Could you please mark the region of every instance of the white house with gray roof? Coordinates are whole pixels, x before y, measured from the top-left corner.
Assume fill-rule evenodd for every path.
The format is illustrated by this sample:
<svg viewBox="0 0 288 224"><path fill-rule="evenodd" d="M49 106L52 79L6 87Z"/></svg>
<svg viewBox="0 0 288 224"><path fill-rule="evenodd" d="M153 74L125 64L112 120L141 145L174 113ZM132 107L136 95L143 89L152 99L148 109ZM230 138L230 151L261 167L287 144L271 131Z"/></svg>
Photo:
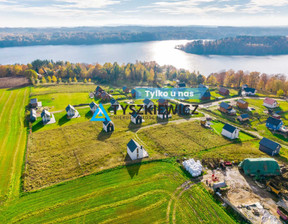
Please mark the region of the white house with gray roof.
<svg viewBox="0 0 288 224"><path fill-rule="evenodd" d="M54 115L49 112L48 110L44 109L41 114L41 117L44 125L49 124L55 123L56 121Z"/></svg>
<svg viewBox="0 0 288 224"><path fill-rule="evenodd" d="M103 130L106 132L113 132L115 128L114 127L114 123L111 121L106 120L104 121L103 122Z"/></svg>
<svg viewBox="0 0 288 224"><path fill-rule="evenodd" d="M143 121L143 119L141 115L135 112L133 113L132 113L131 117L131 121L135 124L141 124Z"/></svg>
<svg viewBox="0 0 288 224"><path fill-rule="evenodd" d="M127 152L131 159L132 160L141 159L149 156L145 149L142 147L144 146L140 146L135 140L131 139L127 145Z"/></svg>
<svg viewBox="0 0 288 224"><path fill-rule="evenodd" d="M230 139L234 139L239 138L239 129L238 129L235 127L229 124L225 124L222 130L221 134L226 137Z"/></svg>
<svg viewBox="0 0 288 224"><path fill-rule="evenodd" d="M80 117L79 113L73 106L69 104L66 108L66 110L68 118L69 119Z"/></svg>
<svg viewBox="0 0 288 224"><path fill-rule="evenodd" d="M98 107L98 106L94 101L90 103L89 106L92 113L94 114Z"/></svg>

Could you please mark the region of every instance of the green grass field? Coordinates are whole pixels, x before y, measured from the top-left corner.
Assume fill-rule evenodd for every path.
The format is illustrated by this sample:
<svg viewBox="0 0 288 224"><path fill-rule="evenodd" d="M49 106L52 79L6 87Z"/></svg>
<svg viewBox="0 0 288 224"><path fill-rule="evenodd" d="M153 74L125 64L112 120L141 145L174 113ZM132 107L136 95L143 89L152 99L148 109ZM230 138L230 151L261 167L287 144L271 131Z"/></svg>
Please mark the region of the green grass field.
<svg viewBox="0 0 288 224"><path fill-rule="evenodd" d="M203 223L202 219L207 223L235 223L199 184L192 187L190 191L180 187L188 178L178 166L179 165L165 162L155 162L147 164L129 166L99 174L94 174L37 192L23 195L19 200L15 201L1 211L0 218L0 223L137 223L172 223L175 203L177 211L175 217L176 223L192 223ZM183 192L181 197L175 197L179 192Z"/></svg>
<svg viewBox="0 0 288 224"><path fill-rule="evenodd" d="M24 120L25 116L25 107L28 102L29 92L29 88L23 88L21 89L12 90L6 89L1 89L0 92L0 143L0 168L0 204L6 200L10 200L19 196L20 190L20 180L25 149L26 145L27 132L25 126L24 128L25 122Z"/></svg>

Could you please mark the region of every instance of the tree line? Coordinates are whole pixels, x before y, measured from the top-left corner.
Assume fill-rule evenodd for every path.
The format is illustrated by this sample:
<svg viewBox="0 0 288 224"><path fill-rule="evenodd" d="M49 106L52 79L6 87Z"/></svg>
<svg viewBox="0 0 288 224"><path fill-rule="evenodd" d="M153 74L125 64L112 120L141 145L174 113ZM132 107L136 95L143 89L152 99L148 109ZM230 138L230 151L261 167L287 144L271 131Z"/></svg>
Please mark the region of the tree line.
<svg viewBox="0 0 288 224"><path fill-rule="evenodd" d="M34 84L37 82L43 83L76 82L94 82L106 84L117 84L121 81L129 83L146 83L150 85L158 85L162 86L168 83L175 86L177 81L184 82L189 86L195 87L199 84L205 84L211 86L221 86L239 88L244 84L256 89L261 92L265 92L273 94L277 94L279 90L283 91L282 95L286 94L288 90L288 82L285 75L269 75L264 73L254 72L245 72L241 70L237 71L231 70L224 72L210 74L207 78L203 75L196 72L192 72L182 69L177 69L173 66L169 65L161 66L154 62L141 62L122 64L120 65L116 62L113 63L97 64L73 63L60 61L55 62L51 60L36 60L31 63L24 65L17 64L13 65L0 65L0 77L25 76Z"/></svg>

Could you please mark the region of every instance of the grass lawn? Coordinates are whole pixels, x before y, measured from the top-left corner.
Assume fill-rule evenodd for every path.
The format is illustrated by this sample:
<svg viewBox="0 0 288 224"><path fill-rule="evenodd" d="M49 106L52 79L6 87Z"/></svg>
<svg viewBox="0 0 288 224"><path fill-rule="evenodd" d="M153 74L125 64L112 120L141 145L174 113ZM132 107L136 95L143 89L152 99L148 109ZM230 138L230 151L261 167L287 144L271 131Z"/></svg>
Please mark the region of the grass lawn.
<svg viewBox="0 0 288 224"><path fill-rule="evenodd" d="M25 127L26 124L24 120L25 118L25 107L28 102L29 92L29 88L20 88L15 90L0 89L0 160L0 204L6 200L10 200L19 196L20 188L20 180L22 168L24 154L26 146L27 130Z"/></svg>

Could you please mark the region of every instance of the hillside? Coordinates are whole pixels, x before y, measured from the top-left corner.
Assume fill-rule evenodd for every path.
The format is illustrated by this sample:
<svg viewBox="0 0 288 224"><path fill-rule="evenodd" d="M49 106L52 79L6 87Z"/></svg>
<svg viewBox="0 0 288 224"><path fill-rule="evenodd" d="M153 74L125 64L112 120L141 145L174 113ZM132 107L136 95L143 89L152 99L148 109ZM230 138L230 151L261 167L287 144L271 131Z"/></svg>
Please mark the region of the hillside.
<svg viewBox="0 0 288 224"><path fill-rule="evenodd" d="M288 38L285 36L240 36L232 38L234 37L225 38L217 40L209 41L201 40L195 41L188 43L184 46L178 46L178 48L188 53L204 55L260 55L258 56L265 55L279 55L288 54Z"/></svg>

